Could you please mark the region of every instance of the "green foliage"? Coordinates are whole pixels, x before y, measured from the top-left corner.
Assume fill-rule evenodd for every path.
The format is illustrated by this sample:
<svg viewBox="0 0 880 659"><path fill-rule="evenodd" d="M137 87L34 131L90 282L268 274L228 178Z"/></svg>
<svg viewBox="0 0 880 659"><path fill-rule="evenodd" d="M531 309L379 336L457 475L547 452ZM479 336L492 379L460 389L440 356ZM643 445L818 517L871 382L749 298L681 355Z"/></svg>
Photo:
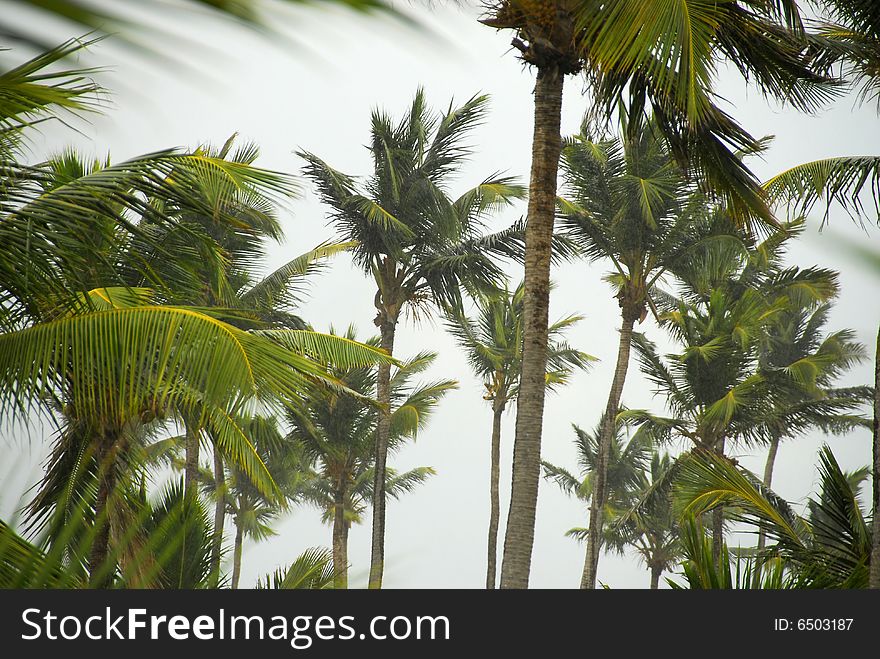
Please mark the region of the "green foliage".
<svg viewBox="0 0 880 659"><path fill-rule="evenodd" d="M304 552L292 563L285 569L279 568L274 571L259 578L255 587L259 589L332 589L335 575L331 552L322 548L310 548Z"/></svg>
<svg viewBox="0 0 880 659"><path fill-rule="evenodd" d="M783 268L784 246L803 229L800 221L742 252L724 252L692 260L677 273L681 283L681 296L664 295L660 306L662 323L680 347L680 351L662 358L651 341L641 335L634 335L633 345L645 375L665 397L673 418L663 418L637 409L624 413L626 419L648 424L658 437L682 436L702 447L715 448L723 439L768 441L782 418L788 416L793 434L814 426L848 428L860 422L852 413L864 401L865 389L833 391L832 382L860 357L861 349L846 331L829 338L824 346L816 335L824 317L821 306L838 293L837 273L819 268ZM801 341L800 350L781 350L804 323L811 338ZM723 215L714 220L724 226ZM811 325L807 319L817 313Z"/></svg>
<svg viewBox="0 0 880 659"><path fill-rule="evenodd" d="M326 389L311 398L306 414L290 413L291 432L289 438L301 453L307 473L304 477L302 496L323 511L325 522L333 518L337 498L342 500L346 524L360 522L363 513L373 496L373 471L375 432L380 410L363 399L375 388L376 372L375 366L335 367L330 370L348 390L361 396ZM436 358L436 353L422 352L392 368L389 451L396 452L407 440L416 438L420 430L424 428L439 401L458 384L450 379L415 383L416 377L430 367ZM408 492L435 473L430 467L420 467L401 473L389 468L386 475L386 488L389 496L396 497ZM353 342L356 337L354 327L349 327L344 338ZM377 345L378 339L367 340L367 345Z"/></svg>
<svg viewBox="0 0 880 659"><path fill-rule="evenodd" d="M462 286L471 291L494 289L505 279L495 257L522 255L523 237L521 232L484 235L483 224L493 213L525 195L525 189L509 177L491 176L455 199L447 193L451 177L472 152L464 139L484 119L488 97L475 96L459 107L450 106L444 114L430 112L422 89L417 91L408 113L397 124L382 110L373 111L369 149L373 162L373 174L361 180L337 171L314 154L304 151L297 152L306 162L304 173L313 181L322 200L330 209L329 217L343 241L356 243L352 250L354 261L377 285L377 305L394 325L404 306L416 312L427 303L460 308Z"/></svg>
<svg viewBox="0 0 880 659"><path fill-rule="evenodd" d="M524 286L520 283L513 292L507 290L493 295L479 294L475 297L478 312L476 318L469 318L461 309L447 314L446 326L464 350L474 374L482 378L486 391L484 398L503 408L517 398L522 355ZM570 315L551 324L548 329L549 338L546 374L547 387L551 390L566 383L574 369L586 370L595 358L570 346L562 337L566 330L582 320L582 316Z"/></svg>
<svg viewBox="0 0 880 659"><path fill-rule="evenodd" d="M658 495L658 486L662 487L672 465L671 457L658 452L654 439L645 426L640 427L624 444L623 434L627 426L619 421L615 427L607 462L607 493L603 514L603 526L601 540L603 548L623 554L627 548L633 548L648 567L661 571L670 569L679 555L678 522L673 512L668 490L664 487ZM590 501L596 476L598 446L602 422L591 433L573 425L579 464L579 476L546 461L542 462L544 478L553 482L566 494L575 496L586 503ZM587 528L572 528L565 535L584 541L589 533Z"/></svg>
<svg viewBox="0 0 880 659"><path fill-rule="evenodd" d="M731 560L731 553L726 544L723 544L717 563L712 558L712 540L695 517L687 515L682 522L681 543L685 560L681 565L685 581L684 585L668 577L667 582L671 588L700 590L711 589L750 589L754 588L771 590L790 589L796 587L796 581L786 572L784 562L777 558L766 560L760 567L755 560L736 556ZM755 580L755 575L759 575L759 581Z"/></svg>
<svg viewBox="0 0 880 659"><path fill-rule="evenodd" d="M702 514L722 504L733 504L735 508L734 519L762 526L773 542L756 560L760 564L773 559L781 561L794 586L801 588L866 588L868 583L868 566L871 549L871 532L852 485L860 479L849 477L840 468L829 447L823 446L819 456L820 494L808 501L808 513L806 518L796 514L788 503L764 487L756 477L726 459L703 452L694 452L683 461L676 488L676 500L685 514ZM694 554L690 560L699 560L703 569L705 562Z"/></svg>

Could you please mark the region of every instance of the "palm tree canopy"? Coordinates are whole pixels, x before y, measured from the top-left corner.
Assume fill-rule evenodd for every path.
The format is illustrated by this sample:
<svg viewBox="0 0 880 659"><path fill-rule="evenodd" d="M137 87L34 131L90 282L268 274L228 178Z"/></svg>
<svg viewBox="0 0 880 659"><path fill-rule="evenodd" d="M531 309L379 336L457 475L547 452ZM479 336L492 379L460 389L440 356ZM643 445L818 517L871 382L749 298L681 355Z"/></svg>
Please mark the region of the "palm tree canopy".
<svg viewBox="0 0 880 659"><path fill-rule="evenodd" d="M836 273L820 268L784 268L782 262L786 243L802 229L801 221L742 252L730 252L707 259L694 258L689 267L678 273L682 280L682 298L667 296L663 299L664 325L683 350L663 360L652 343L641 335L634 336L634 346L644 371L652 383L666 395L668 406L676 419L663 419L638 411L624 412L626 418L648 420L663 437L676 433L699 443L708 441L710 446L724 436L734 439L750 437L765 410L780 393L779 383L759 368L758 349L773 324L788 308L804 308L829 300L838 290ZM788 378L793 382L808 366L798 366L796 360L786 365Z"/></svg>
<svg viewBox="0 0 880 659"><path fill-rule="evenodd" d="M815 109L837 95L840 86L817 61L795 0L740 0L722 3L693 0L647 4L638 0L562 0L548 4L526 0L501 0L490 4L483 22L499 29L513 29L517 35L512 42L527 63L566 74L585 69L599 112L609 117L623 96L636 113L650 105L661 132L675 155L695 170L706 190L721 196L737 221L756 220L774 223L759 182L736 154L756 150L761 144L717 105L714 91L720 62L729 62L766 96L784 100L800 110Z"/></svg>
<svg viewBox="0 0 880 659"><path fill-rule="evenodd" d="M483 235L484 223L493 213L525 195L525 189L509 177L494 174L453 200L449 195L449 180L471 152L465 140L469 132L484 119L488 97L475 96L459 107L450 106L446 112L438 115L428 109L423 90L419 89L407 114L397 123L381 109L373 112L369 150L373 160L373 174L363 180L341 173L308 151L297 152L306 161L305 174L313 180L323 201L331 208L330 217L342 240L357 242L352 251L356 265L375 278L379 290L377 298L396 316L406 304L416 309L429 300L442 306L461 306L460 287L476 290L497 286L504 278L494 256L522 256L522 235L520 231Z"/></svg>
<svg viewBox="0 0 880 659"><path fill-rule="evenodd" d="M303 464L311 472L304 487L304 497L324 511L325 521L333 514L334 492L344 483L346 492L346 515L350 521L359 521L363 510L372 500L375 433L380 411L363 400L375 389L376 368L372 366L355 367L331 367L330 372L346 387L346 391L358 393L360 397L328 388L316 393L303 411L294 411L289 414L290 429L289 440L297 445L303 456ZM389 450L393 452L401 447L406 440L415 438L425 426L440 400L458 385L454 380L414 381L436 360L436 353L422 352L392 368ZM409 491L435 472L429 467L420 467L401 474L388 468L385 485L389 495L395 497ZM343 336L354 342L357 332L350 326ZM371 338L366 345L378 345L378 338Z"/></svg>
<svg viewBox="0 0 880 659"><path fill-rule="evenodd" d="M563 195L559 202L561 235L573 242L588 259L609 261L614 268L606 279L615 287L622 313L631 319L642 320L649 306L657 314L654 296L663 277L687 266L698 254L703 258L714 258L717 253L744 249L733 224L726 231L711 223L711 216L718 208L698 190L689 176L672 155L655 119L638 113L631 117L621 106L619 135L594 137L586 120L579 134L567 139L560 158L564 179Z"/></svg>
<svg viewBox="0 0 880 659"><path fill-rule="evenodd" d="M624 508L642 482L645 470L649 469L654 445L652 436L639 428L624 444L624 432L628 429L625 424L617 422L608 459L608 471L607 482L610 495L605 502L608 508ZM601 427L601 423L591 432L585 431L576 425L572 425L575 435L575 442L578 458L579 476L574 476L571 472L543 461L544 477L555 482L566 493L588 502L592 495Z"/></svg>
<svg viewBox="0 0 880 659"><path fill-rule="evenodd" d="M447 315L446 326L464 349L473 372L484 380L487 400L503 399L503 404L516 399L522 354L524 285L520 283L513 291L506 290L496 295L479 294L475 297L477 309L477 318L470 318L462 311L454 311ZM549 337L546 379L547 387L551 389L565 384L573 371L577 369L586 370L596 358L572 347L562 338L565 331L580 321L583 317L571 314L551 324L548 329Z"/></svg>

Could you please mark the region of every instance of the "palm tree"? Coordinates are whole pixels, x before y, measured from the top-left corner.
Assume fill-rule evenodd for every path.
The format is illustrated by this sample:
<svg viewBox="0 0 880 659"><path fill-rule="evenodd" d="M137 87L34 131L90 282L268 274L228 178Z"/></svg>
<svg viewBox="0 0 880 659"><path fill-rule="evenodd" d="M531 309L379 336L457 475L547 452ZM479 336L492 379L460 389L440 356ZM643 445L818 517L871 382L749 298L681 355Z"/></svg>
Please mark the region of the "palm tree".
<svg viewBox="0 0 880 659"><path fill-rule="evenodd" d="M607 465L608 496L603 504L605 511L603 532L599 547L609 545L621 551L625 543L619 529L615 529L613 523L623 512L629 509L641 490L653 451L653 440L649 432L640 429L624 444L622 436L625 426L619 423L615 425ZM579 467L579 476L562 467L542 461L544 477L556 483L564 493L575 496L587 504L596 496L597 474L601 436L605 424L603 419L593 432L588 432L573 424ZM568 531L567 535L582 539L589 535L586 528L574 528Z"/></svg>
<svg viewBox="0 0 880 659"><path fill-rule="evenodd" d="M790 206L794 211L805 214L820 200L826 201L825 222L833 202L839 203L859 223L865 211L860 194L868 190L873 196L875 210L880 221L880 155L827 158L797 165L769 179L764 185L772 199ZM829 68L839 63L845 65L845 76L855 84L861 84L860 100L878 100L880 91L880 13L876 4L868 0L824 0L818 4L824 11L825 24L820 28L820 35L825 39L823 64ZM873 436L873 493L872 498L874 547L872 552L870 588L880 589L880 513L880 443L880 328L878 330L875 358L875 380Z"/></svg>
<svg viewBox="0 0 880 659"><path fill-rule="evenodd" d="M225 504L227 513L232 516L235 529L233 549L233 569L230 588L237 589L240 582L243 539L248 538L258 541L276 534L270 524L299 500L306 477L301 466L301 455L297 446L285 440L278 426L278 420L274 417L253 416L240 419L239 423L246 434L251 440L257 453L278 487L281 496L268 497L255 485L246 472L227 461L227 472L219 482L206 473L203 477L208 492Z"/></svg>
<svg viewBox="0 0 880 659"><path fill-rule="evenodd" d="M494 589L496 582L497 540L500 512L499 484L500 468L501 418L508 404L515 402L518 394L522 351L524 287L521 283L513 292L507 291L499 295L483 295L476 298L478 313L476 319L471 319L461 311L448 315L447 326L466 352L471 368L477 376L482 378L485 389L484 399L491 403L493 415L490 455L490 510L488 539L486 589ZM548 328L548 366L545 385L551 390L566 384L573 369L586 369L594 358L569 346L561 337L566 330L581 320L580 316L571 315L561 319Z"/></svg>
<svg viewBox="0 0 880 659"><path fill-rule="evenodd" d="M620 135L597 140L589 134L589 126L585 123L580 134L568 139L564 144L561 163L565 183L560 222L564 235L580 247L583 254L594 261L609 261L614 267L608 279L614 287L621 312L621 323L617 360L604 414L605 424L599 445L595 487L591 499L590 530L581 588L595 588L604 505L606 462L628 369L631 341L635 323L644 321L650 307L657 315L657 307L651 296L662 275L675 270L677 263L687 259L698 249L720 248L739 239L721 234L705 237L700 233L709 202L696 191L674 159L660 133L656 119L647 119L640 113L630 117L622 108Z"/></svg>
<svg viewBox="0 0 880 659"><path fill-rule="evenodd" d="M747 253L709 251L690 260L678 273L684 286L682 299L665 295L661 319L665 327L680 345L682 352L661 358L653 343L640 334L634 335L633 340L643 371L665 397L673 416L665 419L637 409L623 413L624 418L647 423L657 438L676 435L694 443L698 449L723 455L727 441L761 438L764 430L761 420L784 384L803 385L806 368L794 360L778 366L773 379L760 369L758 347L774 321L786 308L824 302L837 293L837 274L831 271L819 269L781 268L785 244L802 230L803 222L788 226L762 243L751 247ZM720 551L723 533L721 511L716 509L713 525L716 555ZM715 219L724 223L723 214Z"/></svg>
<svg viewBox="0 0 880 659"><path fill-rule="evenodd" d="M690 161L707 186L725 198L734 215L742 221L754 218L773 223L756 179L735 155L734 149L753 150L759 144L714 103L715 62L725 58L765 93L805 108L814 106L829 96L828 79L810 70L799 13L795 3L754 0L707 4L691 1L650 6L630 0L498 0L491 3L482 23L498 29L514 30L512 44L524 62L537 69L531 175L526 240L525 280L526 294L522 392L527 405L518 405L513 483L501 587L527 588L532 546L539 471L549 299L550 248L556 202L557 176L561 145L560 122L564 76L585 70L589 79L598 114L608 114L625 90L629 90L631 106L638 111L650 103L661 131L674 153Z"/></svg>
<svg viewBox="0 0 880 659"><path fill-rule="evenodd" d="M835 381L854 364L865 358L864 347L855 340L852 330L843 330L823 336L822 332L830 310L830 304L800 308L793 305L778 315L775 321L768 329L759 349L760 368L764 376L778 385L776 394L763 411L761 423L769 443L768 453L762 481L765 488L771 489L774 466L780 441L817 427L829 432L841 433L866 424L865 419L852 412L871 399L870 387L835 388ZM765 547L765 535L762 529L758 537L758 551Z"/></svg>
<svg viewBox="0 0 880 659"><path fill-rule="evenodd" d="M348 534L352 523L359 523L368 505L375 505L374 479L375 475L375 433L381 414L375 407L357 398L327 389L312 397L305 412L290 415L291 432L289 438L296 443L309 470L302 496L323 511L324 521L332 523L332 552L336 588L348 588ZM427 422L440 400L458 384L453 380L443 380L417 384L412 379L430 367L437 353L423 352L402 363L391 373L389 380L390 400L389 452L395 452L408 439L414 439ZM390 468L386 469L385 490L389 496L396 498L418 485L435 472L427 467L421 467L399 474ZM350 390L365 396L376 388L377 369L370 367L329 369ZM345 337L355 340L354 327L348 327ZM377 345L380 339L373 338L366 344Z"/></svg>
<svg viewBox="0 0 880 659"><path fill-rule="evenodd" d="M172 227L166 222L151 228L151 240L162 245L162 250L203 255L191 267L198 283L195 287L185 284L169 293L175 304L222 309L229 323L241 328L306 329L306 323L294 313L307 278L320 270L323 261L353 246L349 243L324 243L292 259L261 279L254 281L253 269L264 257L266 239L281 240L282 232L276 216L274 200L266 195L240 189L228 180L209 180L193 192L204 196L206 204L215 209L212 214L183 213ZM186 433L185 488L195 493L202 439L213 440L197 414L183 419ZM260 154L256 145L247 142L231 152L236 135L232 135L219 150L207 146L196 149L197 153L250 166ZM223 496L215 498L214 528L216 532L212 557L215 575L219 575L220 557L225 516ZM149 245L139 246L139 252L153 264L153 270L163 277L167 268L165 260ZM221 451L215 447L213 452L214 482L221 484L224 472ZM219 248L215 258L208 258L200 244L206 238ZM234 224L219 221L220 211L236 220ZM166 280L177 282L181 279L168 273Z"/></svg>
<svg viewBox="0 0 880 659"><path fill-rule="evenodd" d="M277 488L234 419L241 408L255 402L296 406L317 382L339 387L317 363L306 356L302 345L309 344L311 353L345 360L343 353L387 359L374 349L301 333L246 332L196 309L162 304L164 292L175 287L160 278L132 245L150 245L167 260L166 271L186 277L189 253L171 255L150 238L154 227L188 213L212 214L205 197L192 191L233 180L239 188L283 196L290 191L286 176L198 153L160 152L115 165L70 169L71 159L29 166L16 160L20 137L35 120L51 118L58 108L81 111L95 87L81 84L81 71L64 71L44 77L42 70L76 48L68 44L0 76L0 85L6 90L0 113L0 156L3 160L0 218L3 311L0 315L0 407L17 417L30 411L46 413L59 427L59 444L46 477L60 486L43 488L43 512L58 511L54 526L63 525L64 506L83 504L76 496L87 495L95 530L89 564L93 584L103 585L111 575L113 561L108 560L112 528L126 522L106 519L117 510L108 503L126 478L128 451L143 442L149 427L199 411L224 449L268 496ZM133 272L156 288L131 287ZM219 222L236 220L214 207Z"/></svg>
<svg viewBox="0 0 880 659"><path fill-rule="evenodd" d="M373 323L380 329L380 347L392 355L396 331L402 312L408 307L413 313L426 312L433 307L461 307L461 287L474 291L495 287L504 277L493 255L518 256L522 230L518 226L496 234L481 235L484 221L490 214L525 194L523 189L507 177L490 177L454 200L448 194L449 179L468 157L469 151L463 140L484 117L488 98L476 95L458 108L452 106L440 116L427 109L424 92L419 89L407 114L396 124L382 110L373 111L370 150L373 160L373 174L360 184L355 178L337 171L310 152L298 152L306 160L305 174L314 181L323 201L331 207L330 218L344 241L355 241L354 263L376 282L375 306L378 311ZM372 532L371 587L380 589L384 567L385 504L384 475L391 416L384 414L379 420L376 436L375 465L376 474ZM379 369L375 398L386 408L390 401L390 365Z"/></svg>
<svg viewBox="0 0 880 659"><path fill-rule="evenodd" d="M682 554L682 526L674 508L669 484L677 468L677 461L667 453L662 454L655 448L651 457L650 467L642 472L638 486L632 491L632 500L625 509L610 508L606 511L612 514L605 522L604 537L607 546L621 554L629 547L634 548L651 573L650 589L657 589L663 572L670 570ZM587 538L588 529L573 529L570 533L577 538Z"/></svg>
<svg viewBox="0 0 880 659"><path fill-rule="evenodd" d="M804 214L820 200L826 201L825 222L832 203L839 203L858 222L865 213L861 198L862 191L869 191L873 196L875 212L880 220L880 155L865 156L843 156L804 163L791 168L768 180L764 185L773 200L783 203ZM845 78L856 85L861 85L860 101L877 100L880 96L880 12L876 3L869 0L822 0L818 4L823 22L819 30L821 49L818 63L830 69L839 63L843 65ZM875 371L873 442L873 532L874 544L871 565L871 588L880 589L880 513L880 442L880 329L878 329Z"/></svg>
<svg viewBox="0 0 880 659"><path fill-rule="evenodd" d="M243 319L229 319L231 323L240 326L272 327L278 329L307 329L305 322L291 311L299 302L299 294L308 278L320 271L326 260L352 246L345 243L323 243L315 248L295 257L255 283L250 282L236 290L228 304ZM222 496L216 496L214 522L215 536L212 560L214 574L219 575L219 571L225 515L225 504ZM221 451L215 446L213 452L213 480L218 488L223 489L224 465Z"/></svg>

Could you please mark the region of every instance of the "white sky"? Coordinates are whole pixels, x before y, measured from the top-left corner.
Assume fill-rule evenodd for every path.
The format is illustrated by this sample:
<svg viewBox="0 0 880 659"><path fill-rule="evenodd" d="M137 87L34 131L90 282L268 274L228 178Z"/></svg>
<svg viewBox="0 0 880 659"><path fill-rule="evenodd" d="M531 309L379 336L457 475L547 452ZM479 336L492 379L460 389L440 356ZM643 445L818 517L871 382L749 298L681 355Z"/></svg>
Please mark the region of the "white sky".
<svg viewBox="0 0 880 659"><path fill-rule="evenodd" d="M115 70L99 79L114 92L112 108L76 133L49 128L34 144L35 159L73 143L86 154L111 154L116 161L161 148L223 142L233 131L262 145L261 166L296 173L302 165L292 151L305 147L347 174L369 173L368 141L370 110L379 104L396 116L405 111L417 86L423 85L434 108L445 108L453 97L460 103L476 93L491 94L489 120L471 134L477 152L460 176L461 191L499 169L527 180L531 145L533 75L509 52L509 36L477 24L475 9L410 10L434 30L432 38L384 20L372 20L335 10L295 9L279 17L277 27L295 36L296 46L269 45L256 35L196 17L175 23L217 50L183 49L200 74L146 68L106 42L92 48L96 59ZM448 395L419 441L391 459L396 469L432 465L439 473L415 493L388 504L386 586L391 587L480 587L484 584L491 412L461 353L439 325L401 325L395 350L404 357L426 347L441 353L428 377L459 379L460 389ZM592 429L603 409L616 355L619 310L608 286L600 280L606 268L577 263L555 269L551 319L577 311L587 318L568 335L572 344L602 359L590 372L577 375L568 388L547 398L543 458L576 470L571 422ZM755 135L777 135L772 150L753 167L762 179L799 162L834 155L880 153L880 122L872 107L858 108L851 97L813 118L770 105L734 75L722 75L718 91L730 102L729 112ZM834 242L834 233L865 238L844 213L832 213L832 230L818 234L821 213L815 213L806 236L791 250L791 264L832 267L841 271L842 292L829 328L853 327L872 354L879 318L875 275L861 266ZM562 535L568 528L588 523L583 506L542 481L531 575L532 587L577 587L583 563L583 547ZM356 324L362 337L374 333L373 286L342 257L316 282L301 314L319 328ZM245 542L242 586L252 586L257 576L289 562L307 546L330 545L330 528L321 524L318 511L302 507L277 525L278 536L258 544ZM284 214L287 243L270 248L265 271L333 236L322 207L310 190ZM779 494L801 504L817 483L816 451L825 438L817 434L781 447L774 483ZM10 474L0 492L0 512L5 513L37 471L48 444L35 433L30 440L9 439L0 474ZM635 558L604 557L599 579L612 587L646 587L649 573ZM870 438L867 431L829 440L844 469L870 463ZM351 586L364 587L369 563L369 522L350 532ZM563 112L563 135L575 132L588 103L580 79L568 79ZM623 400L629 406L663 410L633 361ZM515 412L510 410L503 427L501 548L505 523ZM847 384L869 383L874 369L867 363L854 370ZM764 452L739 456L744 465L760 471ZM524 211L520 207L499 218L493 228L507 226ZM662 344L663 336L649 320L640 329ZM52 25L59 40L76 34ZM511 267L512 281L522 274Z"/></svg>

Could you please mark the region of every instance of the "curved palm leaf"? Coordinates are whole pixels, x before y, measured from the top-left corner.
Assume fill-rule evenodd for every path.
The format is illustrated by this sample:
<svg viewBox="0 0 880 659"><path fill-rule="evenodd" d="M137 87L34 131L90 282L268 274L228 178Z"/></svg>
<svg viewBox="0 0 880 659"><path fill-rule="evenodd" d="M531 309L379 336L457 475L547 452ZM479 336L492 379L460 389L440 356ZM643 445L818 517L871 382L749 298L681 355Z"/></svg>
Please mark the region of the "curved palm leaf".
<svg viewBox="0 0 880 659"><path fill-rule="evenodd" d="M827 221L831 205L838 203L855 217L864 214L863 193L869 193L874 203L874 210L880 222L880 156L846 156L819 160L797 165L767 180L763 185L773 201L789 205L793 213L806 215L819 201L826 205L823 223Z"/></svg>

